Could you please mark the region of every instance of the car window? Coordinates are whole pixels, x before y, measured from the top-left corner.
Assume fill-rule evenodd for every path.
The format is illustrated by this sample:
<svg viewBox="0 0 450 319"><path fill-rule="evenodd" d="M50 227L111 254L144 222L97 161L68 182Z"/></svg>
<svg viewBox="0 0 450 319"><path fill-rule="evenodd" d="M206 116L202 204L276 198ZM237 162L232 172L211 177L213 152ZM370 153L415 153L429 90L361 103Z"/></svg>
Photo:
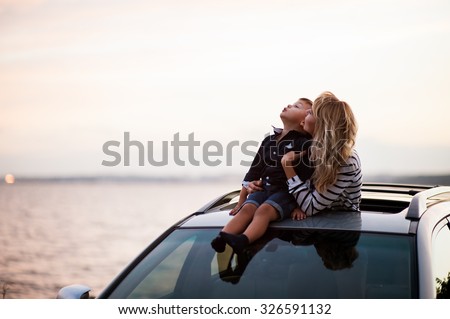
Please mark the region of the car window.
<svg viewBox="0 0 450 319"><path fill-rule="evenodd" d="M437 286L437 297L442 298L449 299L450 297L449 285L450 277L450 252L449 248L450 240L450 220L445 220L436 227L435 232L436 235L433 241L433 267L434 277L436 278Z"/></svg>
<svg viewBox="0 0 450 319"><path fill-rule="evenodd" d="M416 272L412 254L414 242L412 237L383 234L336 231L288 230L269 230L263 238L251 245L240 254L235 254L228 245L225 252L217 254L210 246L210 242L218 233L219 229L180 229L175 231L143 259L110 296L112 298L302 298L410 298L416 296Z"/></svg>
<svg viewBox="0 0 450 319"><path fill-rule="evenodd" d="M188 255L197 237L195 233L175 232L154 249L127 277L115 291L111 294L110 298L129 298L133 299L146 298L169 298L175 289L179 275Z"/></svg>

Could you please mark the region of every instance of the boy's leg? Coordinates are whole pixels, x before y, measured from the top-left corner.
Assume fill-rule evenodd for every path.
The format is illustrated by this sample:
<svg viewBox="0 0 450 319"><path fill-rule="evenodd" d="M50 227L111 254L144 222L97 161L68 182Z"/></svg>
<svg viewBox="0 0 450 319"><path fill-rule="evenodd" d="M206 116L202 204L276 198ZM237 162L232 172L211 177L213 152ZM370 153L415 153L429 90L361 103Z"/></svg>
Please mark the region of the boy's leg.
<svg viewBox="0 0 450 319"><path fill-rule="evenodd" d="M264 203L257 209L255 213L251 222L243 234L248 238L249 243L251 243L263 236L267 229L270 223L279 219L280 219L279 213L277 211L274 207L268 204Z"/></svg>
<svg viewBox="0 0 450 319"><path fill-rule="evenodd" d="M238 253L244 249L248 244L253 242L262 237L268 228L269 224L274 221L286 219L297 204L293 196L287 192L282 191L271 194L265 202L258 207L253 215L253 217L242 235L238 235L225 233L222 233L222 238Z"/></svg>
<svg viewBox="0 0 450 319"><path fill-rule="evenodd" d="M254 214L253 218L243 234L239 235L227 233L221 233L221 237L232 247L235 252L239 254L248 244L256 240L261 237L267 229L270 222L279 219L279 216L275 208L268 204L263 204L257 208Z"/></svg>
<svg viewBox="0 0 450 319"><path fill-rule="evenodd" d="M211 243L212 248L217 252L223 252L225 249L226 243L228 243L233 247L233 238L237 237L237 234L242 234L247 227L251 222L256 211L258 206L266 200L267 196L266 192L257 192L248 196L248 197L242 208L239 211L226 225L219 234L219 235L212 240Z"/></svg>
<svg viewBox="0 0 450 319"><path fill-rule="evenodd" d="M255 212L257 208L255 204L247 203L242 208L227 224L222 230L217 237L216 237L211 241L211 245L214 250L219 253L225 251L226 241L224 236L232 234L234 237L234 234L241 234L245 229L251 221Z"/></svg>
<svg viewBox="0 0 450 319"><path fill-rule="evenodd" d="M255 213L257 209L256 205L252 203L246 203L241 209L227 224L222 230L222 232L233 234L241 234L245 230L252 220Z"/></svg>
<svg viewBox="0 0 450 319"><path fill-rule="evenodd" d="M285 191L281 191L271 194L268 198L261 206L259 206L255 213L252 221L244 233L250 243L255 241L264 235L270 223L277 220L282 220L289 217L292 211L297 205L296 201L292 195Z"/></svg>

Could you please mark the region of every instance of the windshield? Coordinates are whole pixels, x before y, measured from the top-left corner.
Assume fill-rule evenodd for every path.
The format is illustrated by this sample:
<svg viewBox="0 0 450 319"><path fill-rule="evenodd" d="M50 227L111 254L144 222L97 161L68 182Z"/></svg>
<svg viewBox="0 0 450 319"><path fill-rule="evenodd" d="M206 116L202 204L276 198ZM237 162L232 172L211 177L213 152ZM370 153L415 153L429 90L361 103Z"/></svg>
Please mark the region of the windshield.
<svg viewBox="0 0 450 319"><path fill-rule="evenodd" d="M180 229L173 232L142 260L128 275L111 294L109 298L296 298L416 298L415 264L413 257L413 237L399 235L342 231L293 230L277 229L269 230L265 236L236 256L228 245L224 253L217 253L210 247L210 242L218 233L218 229Z"/></svg>

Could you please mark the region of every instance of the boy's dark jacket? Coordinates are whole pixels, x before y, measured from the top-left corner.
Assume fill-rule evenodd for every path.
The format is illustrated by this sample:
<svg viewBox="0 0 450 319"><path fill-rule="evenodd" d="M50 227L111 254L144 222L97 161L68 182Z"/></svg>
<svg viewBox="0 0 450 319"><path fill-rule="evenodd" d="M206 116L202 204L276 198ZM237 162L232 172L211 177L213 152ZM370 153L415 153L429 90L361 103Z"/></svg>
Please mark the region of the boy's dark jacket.
<svg viewBox="0 0 450 319"><path fill-rule="evenodd" d="M294 130L288 132L281 140L277 141L277 137L280 131L275 129L275 134L267 136L262 142L249 170L245 176L244 181L248 182L262 179L265 190L274 192L288 189L286 181L287 179L283 168L281 164L281 158L287 153L291 151L299 152L306 151L297 163L294 163L294 169L301 180L306 180L310 178L314 170L309 163L308 149L311 144L311 136Z"/></svg>

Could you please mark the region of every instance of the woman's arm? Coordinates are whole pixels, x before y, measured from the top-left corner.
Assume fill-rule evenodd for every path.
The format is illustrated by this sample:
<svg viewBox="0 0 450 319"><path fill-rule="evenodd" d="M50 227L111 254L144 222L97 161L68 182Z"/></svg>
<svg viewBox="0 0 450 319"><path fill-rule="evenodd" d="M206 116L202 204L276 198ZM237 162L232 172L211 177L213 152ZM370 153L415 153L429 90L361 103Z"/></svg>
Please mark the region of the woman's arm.
<svg viewBox="0 0 450 319"><path fill-rule="evenodd" d="M266 144L270 141L270 136L267 136L261 143L257 152L247 173L244 178L244 182L248 182L258 180L260 179L264 170L266 164L264 158L264 153Z"/></svg>
<svg viewBox="0 0 450 319"><path fill-rule="evenodd" d="M288 180L293 177L297 175L295 171L293 166L293 162L297 160L300 156L300 154L293 151L287 153L282 157L281 162L282 165Z"/></svg>
<svg viewBox="0 0 450 319"><path fill-rule="evenodd" d="M240 192L238 201L235 207L231 210L229 214L232 215L236 215L245 201L247 197L248 193L247 188L244 186L242 186L242 188Z"/></svg>
<svg viewBox="0 0 450 319"><path fill-rule="evenodd" d="M242 183L242 188L240 192L239 199L237 205L230 211L230 215L236 215L245 201L248 195L251 193L262 190L261 184L262 183L258 182L261 177L262 172L264 168L264 150L263 145L267 142L268 136L262 142L253 160L250 168L246 175L245 174L244 180Z"/></svg>
<svg viewBox="0 0 450 319"><path fill-rule="evenodd" d="M248 182L244 181L243 184L242 188L240 192L238 201L235 207L230 211L230 215L236 215L244 203L247 198L248 195L255 192L261 191L264 189L260 186L262 186L262 182L263 181L260 180L256 181Z"/></svg>
<svg viewBox="0 0 450 319"><path fill-rule="evenodd" d="M309 216L313 215L320 211L330 207L333 203L341 200L342 194L346 191L347 200L342 203L350 209L354 209L352 202L359 201L360 195L360 190L362 178L359 159L356 153L349 158L346 165L342 166L339 170L336 183L330 186L323 192L319 192L312 187L310 180L302 181L296 174L291 164L293 160L292 154L286 157L282 162L288 181L289 190L294 196L301 210L305 212Z"/></svg>

